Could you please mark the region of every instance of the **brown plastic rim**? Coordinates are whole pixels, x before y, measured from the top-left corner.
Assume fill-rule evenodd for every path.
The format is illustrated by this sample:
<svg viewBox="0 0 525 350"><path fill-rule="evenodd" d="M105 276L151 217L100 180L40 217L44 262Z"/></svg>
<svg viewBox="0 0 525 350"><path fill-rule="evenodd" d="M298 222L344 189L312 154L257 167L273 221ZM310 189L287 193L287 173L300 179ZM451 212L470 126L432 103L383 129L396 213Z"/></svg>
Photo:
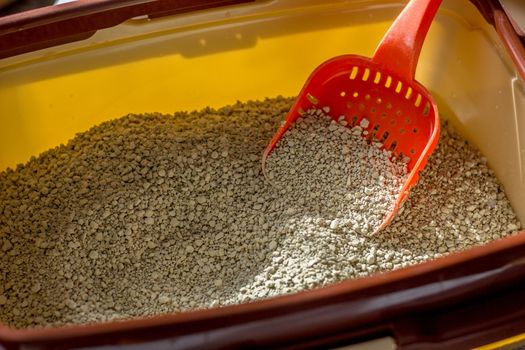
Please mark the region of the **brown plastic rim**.
<svg viewBox="0 0 525 350"><path fill-rule="evenodd" d="M318 289L251 303L215 309L88 325L38 329L12 329L0 324L0 343L7 349L27 348L58 349L91 346L119 346L134 343L133 349L164 348L168 349L233 348L321 348L342 346L359 341L385 336L393 336L401 349L464 349L492 342L525 331L525 230L516 235L465 251L403 269L348 281ZM75 3L40 9L0 18L0 57L7 57L88 37L99 29L110 27L136 16L159 16L239 3L247 1L135 0L81 0ZM514 63L520 76L525 78L525 51L508 18L496 0L472 0L489 23L493 24Z"/></svg>
<svg viewBox="0 0 525 350"><path fill-rule="evenodd" d="M50 6L15 14L0 18L0 59L58 45L89 38L101 29L112 27L134 17L141 16L158 17L224 6L252 2L256 0L77 0L77 1L54 6Z"/></svg>

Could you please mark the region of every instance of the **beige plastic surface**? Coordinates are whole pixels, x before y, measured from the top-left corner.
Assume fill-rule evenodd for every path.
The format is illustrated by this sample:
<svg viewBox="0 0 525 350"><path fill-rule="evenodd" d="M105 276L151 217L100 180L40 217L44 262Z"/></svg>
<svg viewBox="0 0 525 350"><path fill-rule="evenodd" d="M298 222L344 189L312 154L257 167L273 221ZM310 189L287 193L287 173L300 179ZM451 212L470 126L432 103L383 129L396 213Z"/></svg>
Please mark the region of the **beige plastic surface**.
<svg viewBox="0 0 525 350"><path fill-rule="evenodd" d="M341 347L332 350L393 350L398 349L394 339L390 337L386 337L359 343L352 345Z"/></svg>
<svg viewBox="0 0 525 350"><path fill-rule="evenodd" d="M516 31L520 35L525 35L525 1L521 0L499 0L507 14L510 18Z"/></svg>
<svg viewBox="0 0 525 350"><path fill-rule="evenodd" d="M325 59L341 54L352 53L370 56L384 33L403 6L404 1L281 0L259 2L252 4L152 20L136 19L113 28L101 31L87 41L69 44L7 59L0 61L0 170L27 161L29 157L64 142L95 124L130 113L161 112L200 108L209 105L216 107L239 100L255 99L278 95L296 95L311 71ZM444 3L424 45L416 77L431 90L439 104L441 115L451 120L473 144L480 148L501 181L521 221L525 223L525 87L519 79L497 35L468 1L449 0Z"/></svg>

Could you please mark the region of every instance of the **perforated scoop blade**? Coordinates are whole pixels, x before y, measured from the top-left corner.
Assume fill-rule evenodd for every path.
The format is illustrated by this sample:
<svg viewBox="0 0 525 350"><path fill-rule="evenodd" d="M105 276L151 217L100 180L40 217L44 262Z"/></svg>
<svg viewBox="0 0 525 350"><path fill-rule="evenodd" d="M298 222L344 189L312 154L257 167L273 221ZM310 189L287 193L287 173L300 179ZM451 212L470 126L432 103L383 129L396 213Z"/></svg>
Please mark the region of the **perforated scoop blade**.
<svg viewBox="0 0 525 350"><path fill-rule="evenodd" d="M271 140L263 155L263 168L268 157L284 134L304 112L311 108L329 107L332 118L337 120L343 115L349 127L357 125L365 118L369 121L367 129L369 139L381 142L383 149L391 150L395 158L407 160L408 176L395 201L393 208L385 217L375 232L382 230L392 221L410 190L417 182L419 173L425 166L438 141L440 124L437 106L428 91L414 79L415 71L422 45L432 21L442 0L411 0L400 14L382 40L372 58L355 55L345 55L333 58L321 64L309 77L282 125Z"/></svg>

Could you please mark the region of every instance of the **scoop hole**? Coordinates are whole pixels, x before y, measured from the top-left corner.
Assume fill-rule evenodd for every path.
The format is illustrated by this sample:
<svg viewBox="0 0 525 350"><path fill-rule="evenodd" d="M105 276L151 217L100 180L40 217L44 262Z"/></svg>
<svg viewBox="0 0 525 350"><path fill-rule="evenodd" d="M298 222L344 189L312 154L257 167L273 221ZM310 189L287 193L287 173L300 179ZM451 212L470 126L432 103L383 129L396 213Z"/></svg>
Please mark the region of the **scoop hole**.
<svg viewBox="0 0 525 350"><path fill-rule="evenodd" d="M418 94L415 101L414 105L417 107L419 107L421 104L422 98L421 94Z"/></svg>
<svg viewBox="0 0 525 350"><path fill-rule="evenodd" d="M423 116L427 117L429 115L430 111L430 103L428 102L426 102L423 112Z"/></svg>
<svg viewBox="0 0 525 350"><path fill-rule="evenodd" d="M397 115L395 116L399 116L397 117L401 116L402 113L401 110L397 110L395 114Z"/></svg>
<svg viewBox="0 0 525 350"><path fill-rule="evenodd" d="M391 120L390 121L390 125L395 126L397 122L395 122L397 121L393 119Z"/></svg>
<svg viewBox="0 0 525 350"><path fill-rule="evenodd" d="M405 119L405 123L408 124L412 123L411 122L411 117L410 119L409 117Z"/></svg>
<svg viewBox="0 0 525 350"><path fill-rule="evenodd" d="M364 73L363 71L362 81L367 81L369 77L370 73L370 69L369 68L365 68Z"/></svg>
<svg viewBox="0 0 525 350"><path fill-rule="evenodd" d="M380 72L376 72L375 76L374 81L375 84L379 84L379 83L381 79L381 74Z"/></svg>
<svg viewBox="0 0 525 350"><path fill-rule="evenodd" d="M382 118L380 119L386 119L387 116L385 112L381 113L380 117Z"/></svg>
<svg viewBox="0 0 525 350"><path fill-rule="evenodd" d="M307 95L307 98L312 104L317 105L318 103L318 99L311 94L309 92Z"/></svg>
<svg viewBox="0 0 525 350"><path fill-rule="evenodd" d="M353 107L353 103L350 101L349 100L346 104L347 108L349 108L349 109Z"/></svg>
<svg viewBox="0 0 525 350"><path fill-rule="evenodd" d="M361 112L365 110L365 105L363 103L359 103L358 108L360 112L361 110Z"/></svg>
<svg viewBox="0 0 525 350"><path fill-rule="evenodd" d="M418 132L418 130L419 129L416 128L412 129L412 132L415 134L419 133Z"/></svg>
<svg viewBox="0 0 525 350"><path fill-rule="evenodd" d="M415 150L414 149L410 149L409 153L410 151L410 154L414 155L415 154Z"/></svg>
<svg viewBox="0 0 525 350"><path fill-rule="evenodd" d="M372 140L375 136L380 127L380 125L378 124L374 126L370 133L369 139Z"/></svg>
<svg viewBox="0 0 525 350"><path fill-rule="evenodd" d="M385 131L382 136L380 140L381 143L384 143L387 139L389 135L389 132L387 131Z"/></svg>
<svg viewBox="0 0 525 350"><path fill-rule="evenodd" d="M407 91L405 95L405 97L407 100L411 98L410 97L412 96L412 94L413 91L411 87L408 87Z"/></svg>
<svg viewBox="0 0 525 350"><path fill-rule="evenodd" d="M389 102L386 106L386 109L392 109L393 105L390 103Z"/></svg>
<svg viewBox="0 0 525 350"><path fill-rule="evenodd" d="M390 151L394 151L396 149L397 145L397 141L395 139L391 144L389 148Z"/></svg>
<svg viewBox="0 0 525 350"><path fill-rule="evenodd" d="M345 97L346 96L346 92L345 91L341 91L339 95L342 97Z"/></svg>
<svg viewBox="0 0 525 350"><path fill-rule="evenodd" d="M365 100L369 101L371 98L370 94L366 94L365 96Z"/></svg>
<svg viewBox="0 0 525 350"><path fill-rule="evenodd" d="M401 92L403 85L401 81L398 81L397 86L396 84L395 92L399 94Z"/></svg>
<svg viewBox="0 0 525 350"><path fill-rule="evenodd" d="M357 115L353 115L351 120L350 124L352 127L356 125L358 118L358 116Z"/></svg>
<svg viewBox="0 0 525 350"><path fill-rule="evenodd" d="M376 108L375 107L371 107L370 111L373 113L377 112L376 111Z"/></svg>
<svg viewBox="0 0 525 350"><path fill-rule="evenodd" d="M405 133L405 129L403 128L402 127L399 131L400 134L404 134Z"/></svg>
<svg viewBox="0 0 525 350"><path fill-rule="evenodd" d="M350 80L354 80L356 77L358 73L359 69L357 66L354 66L352 69L352 70L350 74Z"/></svg>
<svg viewBox="0 0 525 350"><path fill-rule="evenodd" d="M391 76L387 76L386 83L385 81L385 86L386 88L390 88L390 87L392 83L392 78Z"/></svg>

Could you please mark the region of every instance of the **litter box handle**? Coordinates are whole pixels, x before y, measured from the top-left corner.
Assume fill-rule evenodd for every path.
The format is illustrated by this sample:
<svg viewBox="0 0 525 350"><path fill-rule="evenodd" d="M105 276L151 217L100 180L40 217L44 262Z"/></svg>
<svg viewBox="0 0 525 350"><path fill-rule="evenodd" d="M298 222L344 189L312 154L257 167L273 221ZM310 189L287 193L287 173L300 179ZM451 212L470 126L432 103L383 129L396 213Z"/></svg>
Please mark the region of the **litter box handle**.
<svg viewBox="0 0 525 350"><path fill-rule="evenodd" d="M402 78L408 81L413 81L417 64L423 43L428 31L442 0L411 0L394 22L381 41L374 54L372 61L380 65L387 71L394 71Z"/></svg>

